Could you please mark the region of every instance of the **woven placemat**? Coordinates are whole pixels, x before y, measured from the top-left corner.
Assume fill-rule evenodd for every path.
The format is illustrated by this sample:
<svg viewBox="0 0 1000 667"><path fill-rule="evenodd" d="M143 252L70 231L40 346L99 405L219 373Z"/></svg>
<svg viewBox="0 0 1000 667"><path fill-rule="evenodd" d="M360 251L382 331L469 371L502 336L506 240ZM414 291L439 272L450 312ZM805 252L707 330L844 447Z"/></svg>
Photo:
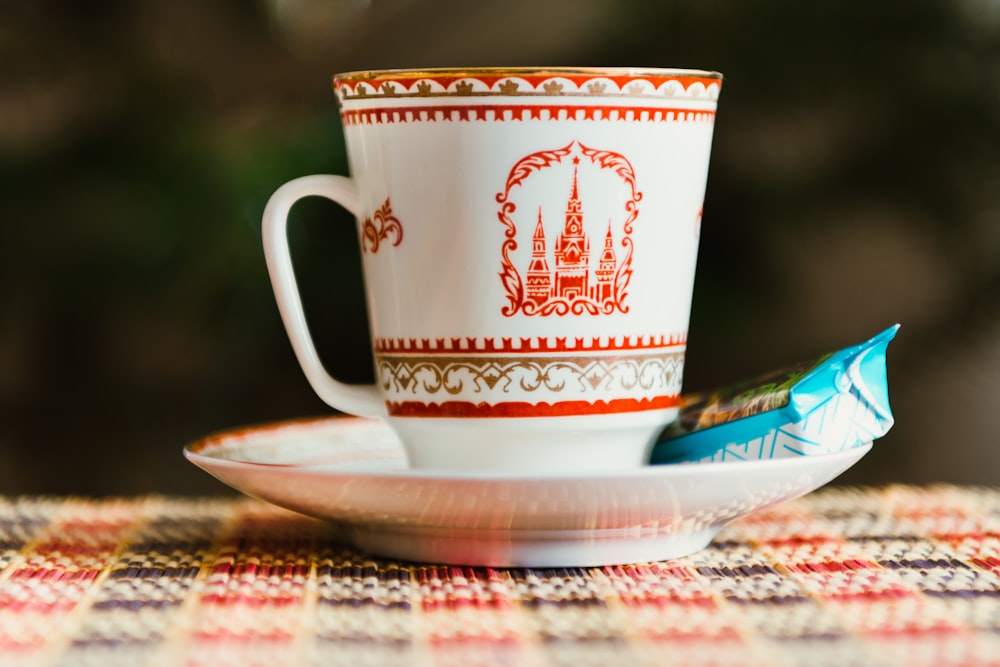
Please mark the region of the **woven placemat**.
<svg viewBox="0 0 1000 667"><path fill-rule="evenodd" d="M179 499L159 497L97 501L60 498L0 498L0 665L209 665L324 665L562 665L573 666L689 664L746 665L1000 665L1000 490L940 486L929 488L827 489L732 524L703 552L673 561L588 569L489 569L392 562L365 555L338 540L331 526L247 499Z"/></svg>

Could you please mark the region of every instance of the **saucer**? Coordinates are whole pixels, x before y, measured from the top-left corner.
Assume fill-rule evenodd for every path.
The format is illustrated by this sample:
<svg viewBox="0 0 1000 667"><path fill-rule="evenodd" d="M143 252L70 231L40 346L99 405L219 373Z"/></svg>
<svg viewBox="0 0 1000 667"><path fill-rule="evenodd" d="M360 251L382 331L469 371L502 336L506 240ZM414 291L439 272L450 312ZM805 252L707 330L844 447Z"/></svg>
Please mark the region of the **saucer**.
<svg viewBox="0 0 1000 667"><path fill-rule="evenodd" d="M210 436L185 448L186 458L228 485L252 497L331 522L358 548L387 558L448 564L505 567L568 567L656 561L680 557L704 548L728 522L812 491L848 469L871 449L871 443L837 453L786 459L645 466L628 472L561 475L476 474L408 469L402 446L393 432L381 420L350 417L335 417L243 428Z"/></svg>

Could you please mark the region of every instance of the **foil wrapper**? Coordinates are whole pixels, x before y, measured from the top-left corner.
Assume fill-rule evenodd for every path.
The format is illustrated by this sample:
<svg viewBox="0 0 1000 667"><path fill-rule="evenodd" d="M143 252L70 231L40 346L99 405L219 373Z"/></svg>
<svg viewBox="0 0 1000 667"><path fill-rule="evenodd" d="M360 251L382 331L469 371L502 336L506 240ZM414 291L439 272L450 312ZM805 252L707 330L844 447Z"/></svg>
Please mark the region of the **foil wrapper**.
<svg viewBox="0 0 1000 667"><path fill-rule="evenodd" d="M863 343L825 355L818 360L773 372L756 379L713 391L683 396L680 417L664 431L652 450L651 463L713 462L781 458L827 454L867 444L885 435L894 423L889 401L886 367L886 348L899 329L898 323Z"/></svg>

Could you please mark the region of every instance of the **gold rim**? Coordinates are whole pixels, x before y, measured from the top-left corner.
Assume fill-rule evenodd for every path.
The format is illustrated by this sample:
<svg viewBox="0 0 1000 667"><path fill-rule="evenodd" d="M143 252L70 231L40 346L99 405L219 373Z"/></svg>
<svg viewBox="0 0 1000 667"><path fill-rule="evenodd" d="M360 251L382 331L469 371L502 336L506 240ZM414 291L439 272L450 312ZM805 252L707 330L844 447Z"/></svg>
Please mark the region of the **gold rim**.
<svg viewBox="0 0 1000 667"><path fill-rule="evenodd" d="M473 67L469 68L439 68L374 70L349 72L335 75L333 80L346 84L383 79L410 80L445 76L455 78L483 76L542 77L575 76L614 77L696 78L722 80L724 76L719 72L707 70L674 68L590 67Z"/></svg>

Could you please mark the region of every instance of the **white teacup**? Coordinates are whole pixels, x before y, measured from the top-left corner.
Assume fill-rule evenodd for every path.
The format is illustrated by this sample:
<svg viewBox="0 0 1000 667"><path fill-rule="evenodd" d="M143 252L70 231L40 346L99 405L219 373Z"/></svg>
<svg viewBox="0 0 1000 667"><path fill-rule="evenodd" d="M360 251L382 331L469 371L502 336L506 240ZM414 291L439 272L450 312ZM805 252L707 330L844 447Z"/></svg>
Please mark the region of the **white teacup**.
<svg viewBox="0 0 1000 667"><path fill-rule="evenodd" d="M703 202L721 74L694 70L574 68L494 68L361 72L335 76L352 176L314 175L290 181L273 194L263 216L264 249L277 301L297 358L316 393L332 407L356 415L380 415L399 433L414 468L541 473L623 470L645 465L654 436L677 415ZM332 378L321 365L306 323L288 251L286 217L295 200L312 195L327 197L350 210L358 219L376 369L376 385L346 385Z"/></svg>

